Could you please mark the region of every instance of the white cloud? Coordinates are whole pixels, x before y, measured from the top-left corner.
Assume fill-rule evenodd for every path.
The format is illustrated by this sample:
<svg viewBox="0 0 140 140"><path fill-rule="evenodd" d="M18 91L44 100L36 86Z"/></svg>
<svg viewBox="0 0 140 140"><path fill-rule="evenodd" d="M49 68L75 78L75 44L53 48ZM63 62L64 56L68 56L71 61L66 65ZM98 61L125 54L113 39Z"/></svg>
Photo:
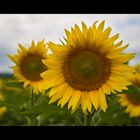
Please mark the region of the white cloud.
<svg viewBox="0 0 140 140"><path fill-rule="evenodd" d="M64 28L70 29L71 26L74 26L74 24L77 24L81 26L81 21L84 21L89 27L93 22L93 21L98 19L100 21L104 19L106 20L106 26L111 26L112 28L112 34L118 32L116 33L120 33L120 39L124 39L124 43L128 43L130 44L128 50L127 48L127 52L136 52L138 53L136 59L133 60L131 64L134 64L140 61L140 43L139 39L140 33L140 15L138 14L97 14L44 14L18 14L2 15L1 13L0 18L0 68L0 72L4 71L5 72L13 72L8 67L14 64L7 58L6 54L10 53L11 54L16 53L17 45L18 43L29 44L30 44L32 40L36 40L37 41L42 39L45 38L46 42L50 40L58 43L60 37L61 39L64 35Z"/></svg>

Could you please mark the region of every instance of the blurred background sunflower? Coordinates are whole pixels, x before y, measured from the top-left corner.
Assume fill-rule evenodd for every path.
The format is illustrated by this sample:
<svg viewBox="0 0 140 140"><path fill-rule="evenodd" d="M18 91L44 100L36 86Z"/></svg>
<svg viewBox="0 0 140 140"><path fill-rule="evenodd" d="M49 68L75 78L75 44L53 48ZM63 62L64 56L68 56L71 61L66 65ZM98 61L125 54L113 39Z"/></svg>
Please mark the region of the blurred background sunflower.
<svg viewBox="0 0 140 140"><path fill-rule="evenodd" d="M131 92L133 93L123 94L118 96L120 97L119 102L120 102L122 106L126 107L126 112L129 113L130 116L132 117L136 117L140 116L140 64L136 65L135 68L136 72L131 76L130 75L129 81L133 83L133 86L135 86L137 90L133 91Z"/></svg>
<svg viewBox="0 0 140 140"><path fill-rule="evenodd" d="M3 84L3 80L1 78L0 80L0 101L4 101L4 97L2 93ZM0 119L2 117L7 110L7 108L5 107L0 107Z"/></svg>
<svg viewBox="0 0 140 140"><path fill-rule="evenodd" d="M36 44L35 44L33 40L31 46L28 47L30 48L25 48L23 45L19 44L18 54L14 55L8 55L8 57L17 65L11 67L13 68L14 74L17 78L19 82L23 82L25 88L29 87L34 90L32 91L35 93L42 92L44 88L43 85L46 81L45 79L41 78L40 74L46 70L48 68L42 63L42 59L48 58L47 57L47 50L46 45L44 41L44 39Z"/></svg>

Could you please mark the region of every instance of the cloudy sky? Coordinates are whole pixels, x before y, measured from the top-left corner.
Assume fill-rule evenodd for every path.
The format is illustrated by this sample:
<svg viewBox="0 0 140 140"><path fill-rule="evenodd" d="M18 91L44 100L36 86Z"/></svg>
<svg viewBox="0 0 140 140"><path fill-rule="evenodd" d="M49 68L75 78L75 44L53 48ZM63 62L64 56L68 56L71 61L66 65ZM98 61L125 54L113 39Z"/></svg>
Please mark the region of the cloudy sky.
<svg viewBox="0 0 140 140"><path fill-rule="evenodd" d="M26 45L30 44L32 40L39 41L43 39L44 38L46 42L48 41L52 41L56 43L60 43L59 38L62 39L64 35L64 28L68 29L75 24L77 24L81 26L81 21L84 21L88 26L92 25L93 21L98 19L100 21L106 19L106 23L105 27L110 26L112 27L112 35L116 33L120 33L120 39L124 40L124 44L130 43L129 44L129 48L125 51L128 52L137 52L135 59L130 62L131 65L135 65L136 63L140 62L140 14L1 14L0 17L0 72L12 72L12 71L9 67L13 65L15 63L13 63L7 58L6 54L15 54L17 50L17 46L19 42L20 43Z"/></svg>

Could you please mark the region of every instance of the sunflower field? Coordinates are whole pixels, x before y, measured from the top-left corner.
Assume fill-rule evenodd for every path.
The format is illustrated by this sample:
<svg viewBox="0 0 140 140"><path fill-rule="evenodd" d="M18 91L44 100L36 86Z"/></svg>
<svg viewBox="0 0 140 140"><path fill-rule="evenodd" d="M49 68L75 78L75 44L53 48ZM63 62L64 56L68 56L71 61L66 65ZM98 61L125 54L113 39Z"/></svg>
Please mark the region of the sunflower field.
<svg viewBox="0 0 140 140"><path fill-rule="evenodd" d="M81 27L76 24L70 31L65 29L65 37L60 42L60 44L56 44L55 42L42 40L37 42L32 41L30 45L26 46L20 43L17 45L17 54L9 54L5 55L14 63L10 67L13 71L12 75L6 76L1 75L0 80L0 126L125 126L140 125L140 64L133 66L129 66L129 61L135 58L136 53L123 53L129 46L129 44L124 44L122 40L120 39L119 34L110 35L112 28L110 27L105 28L105 20L100 22L96 21L89 27L83 22Z"/></svg>

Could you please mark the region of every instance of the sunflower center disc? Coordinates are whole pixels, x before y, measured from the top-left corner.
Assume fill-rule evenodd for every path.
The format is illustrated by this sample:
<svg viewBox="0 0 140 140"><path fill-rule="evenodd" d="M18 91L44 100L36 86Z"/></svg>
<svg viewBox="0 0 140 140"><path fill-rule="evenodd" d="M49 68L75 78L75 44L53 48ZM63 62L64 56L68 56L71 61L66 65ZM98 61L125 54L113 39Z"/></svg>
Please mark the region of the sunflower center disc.
<svg viewBox="0 0 140 140"><path fill-rule="evenodd" d="M40 75L42 72L46 70L46 69L43 63L42 64L42 60L43 58L41 56L37 55L30 55L28 56L22 60L21 67L21 71L24 76L28 79L32 81L37 81L42 79Z"/></svg>
<svg viewBox="0 0 140 140"><path fill-rule="evenodd" d="M140 105L140 92L135 92L137 93L131 93L127 94L127 97L130 102L132 102L132 104L136 105Z"/></svg>
<svg viewBox="0 0 140 140"><path fill-rule="evenodd" d="M133 81L133 85L138 86L136 87L140 88L140 80L139 79L135 79L135 81Z"/></svg>
<svg viewBox="0 0 140 140"><path fill-rule="evenodd" d="M69 85L71 85L74 89L78 90L87 91L98 89L108 78L109 74L109 66L110 68L109 62L105 57L99 54L92 50L84 49L82 50L75 50L69 54L68 55L64 64L64 76Z"/></svg>

